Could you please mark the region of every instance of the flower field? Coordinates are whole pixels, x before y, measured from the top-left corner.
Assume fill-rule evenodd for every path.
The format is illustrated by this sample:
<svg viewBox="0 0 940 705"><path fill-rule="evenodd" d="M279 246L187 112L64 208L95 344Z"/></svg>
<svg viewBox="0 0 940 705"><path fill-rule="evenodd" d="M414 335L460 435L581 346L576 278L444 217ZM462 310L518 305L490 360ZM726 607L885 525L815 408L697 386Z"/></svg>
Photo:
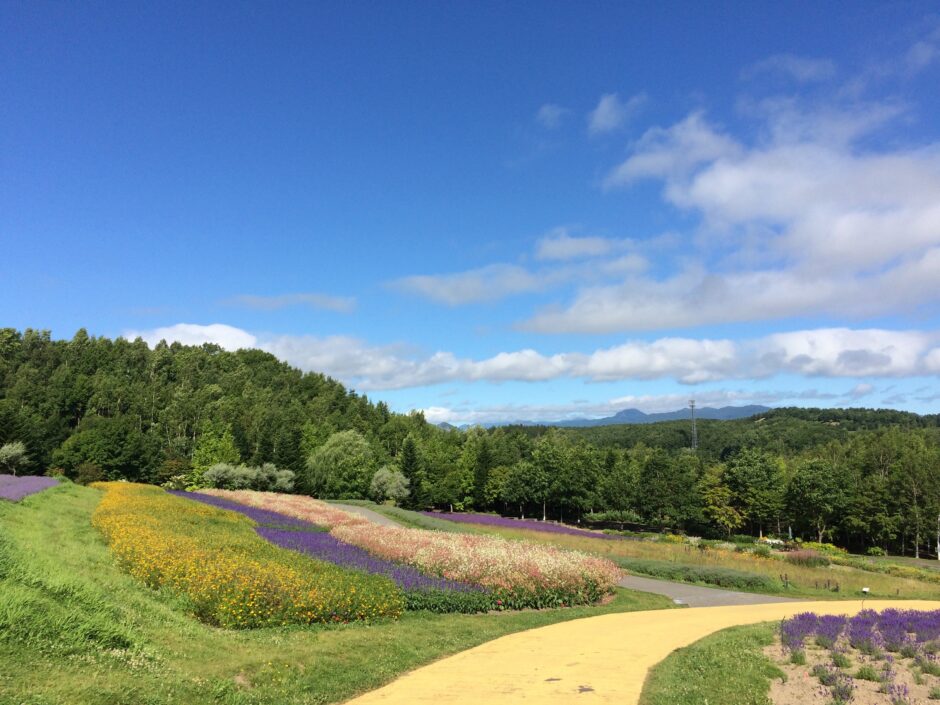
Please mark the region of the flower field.
<svg viewBox="0 0 940 705"><path fill-rule="evenodd" d="M344 567L390 578L403 592L407 609L426 609L437 612L477 612L489 610L493 605L493 599L483 588L423 573L411 566L378 558L359 547L339 540L327 532L327 527L280 513L239 503L218 496L195 492L169 491L172 494L245 515L256 523L255 532L272 544L304 554L312 558Z"/></svg>
<svg viewBox="0 0 940 705"><path fill-rule="evenodd" d="M852 617L803 613L782 621L779 631L779 643L767 650L767 655L775 658L788 677L772 687L771 697L776 702L816 702L815 695L824 695L829 702L840 705L851 702L891 705L911 705L940 697L940 661L936 658L940 645L940 611L886 609L880 612L865 610Z"/></svg>
<svg viewBox="0 0 940 705"><path fill-rule="evenodd" d="M50 477L38 476L19 476L0 474L0 499L12 501L18 501L27 496L31 495L58 484L58 481Z"/></svg>
<svg viewBox="0 0 940 705"><path fill-rule="evenodd" d="M562 534L609 540L622 540L626 537L614 534L605 534L600 532L577 528L551 522L503 517L491 514L483 514L470 512L460 513L434 512L420 512L427 516L455 522L512 529L522 529L547 533Z"/></svg>
<svg viewBox="0 0 940 705"><path fill-rule="evenodd" d="M294 624L345 622L399 616L404 608L401 593L389 578L352 571L280 549L257 536L250 520L241 515L181 499L153 487L128 483L97 483L105 493L91 520L105 538L119 565L151 588L167 588L186 597L198 619L222 627L241 628Z"/></svg>
<svg viewBox="0 0 940 705"><path fill-rule="evenodd" d="M330 527L330 534L344 543L360 547L373 556L396 563L410 565L427 574L486 589L493 597L496 606L503 608L553 607L592 603L612 591L621 574L621 570L608 560L580 553L522 541L514 541L492 536L449 533L375 525L364 518L339 510L323 502L308 497L248 491L210 490L209 494Z"/></svg>

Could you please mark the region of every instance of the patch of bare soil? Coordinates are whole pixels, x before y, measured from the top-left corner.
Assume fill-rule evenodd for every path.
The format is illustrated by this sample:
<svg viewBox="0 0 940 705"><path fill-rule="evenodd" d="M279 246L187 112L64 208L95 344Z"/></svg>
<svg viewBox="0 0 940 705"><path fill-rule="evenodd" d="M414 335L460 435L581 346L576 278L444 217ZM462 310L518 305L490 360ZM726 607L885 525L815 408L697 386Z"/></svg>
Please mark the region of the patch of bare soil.
<svg viewBox="0 0 940 705"><path fill-rule="evenodd" d="M930 699L931 691L940 696L940 677L924 673L913 658L905 658L901 654L885 652L876 657L866 655L848 645L843 639L835 647L849 660L849 665L841 668L833 664L833 651L808 643L805 650L806 665L791 664L790 652L783 648L778 637L774 644L765 648L764 652L785 674L787 678L773 681L769 696L774 705L829 705L833 703L851 702L851 705L924 705L934 702L940 703L940 698ZM841 682L851 684L851 701L838 700L834 696L832 687L822 684L820 678L813 674L813 668L821 666ZM868 667L880 680L874 681L858 678L859 670Z"/></svg>

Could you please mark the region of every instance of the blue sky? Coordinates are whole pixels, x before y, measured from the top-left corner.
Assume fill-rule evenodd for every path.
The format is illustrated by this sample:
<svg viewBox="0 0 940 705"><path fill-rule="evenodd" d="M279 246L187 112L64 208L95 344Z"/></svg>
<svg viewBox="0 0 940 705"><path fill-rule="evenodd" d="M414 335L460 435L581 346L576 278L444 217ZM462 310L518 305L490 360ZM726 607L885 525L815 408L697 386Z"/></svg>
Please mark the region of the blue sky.
<svg viewBox="0 0 940 705"><path fill-rule="evenodd" d="M422 408L433 421L465 422L606 415L626 406L655 411L679 408L694 396L701 405L747 404L892 407L935 413L940 405L940 119L940 16L935 3L613 3L81 3L8 2L0 5L0 230L5 261L0 276L0 324L47 329L66 339L82 326L94 334L261 347L305 369L322 371L399 410Z"/></svg>

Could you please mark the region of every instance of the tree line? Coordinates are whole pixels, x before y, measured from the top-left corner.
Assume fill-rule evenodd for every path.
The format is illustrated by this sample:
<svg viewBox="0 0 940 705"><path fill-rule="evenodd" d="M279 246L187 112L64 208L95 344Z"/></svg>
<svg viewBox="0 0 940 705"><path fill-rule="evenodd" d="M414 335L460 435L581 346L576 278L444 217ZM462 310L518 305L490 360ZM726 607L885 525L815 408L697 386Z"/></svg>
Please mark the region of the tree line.
<svg viewBox="0 0 940 705"><path fill-rule="evenodd" d="M0 334L0 446L18 445L18 472L60 472L81 481L112 479L190 486L253 482L327 498L391 498L408 507L485 511L574 522L600 518L632 526L719 536L746 532L829 540L854 549L878 548L912 554L935 551L940 538L940 433L938 417L883 410L780 409L752 419L699 422L699 451L689 451L689 424L680 422L573 429L534 427L439 429L418 413L397 414L321 374L302 372L257 349L228 352L214 345L189 346L95 337L80 329L71 340L52 340L48 331L1 329Z"/></svg>

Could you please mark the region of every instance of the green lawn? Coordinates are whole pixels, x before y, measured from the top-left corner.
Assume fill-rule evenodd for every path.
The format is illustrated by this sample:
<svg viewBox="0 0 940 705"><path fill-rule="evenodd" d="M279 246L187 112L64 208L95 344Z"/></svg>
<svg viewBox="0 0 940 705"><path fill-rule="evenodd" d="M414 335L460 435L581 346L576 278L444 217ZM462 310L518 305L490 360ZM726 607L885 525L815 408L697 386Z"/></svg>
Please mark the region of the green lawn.
<svg viewBox="0 0 940 705"><path fill-rule="evenodd" d="M768 695L771 679L783 677L783 673L761 652L762 648L772 643L777 623L766 623L726 629L704 638L685 648L678 649L651 670L644 685L639 705L771 705Z"/></svg>
<svg viewBox="0 0 940 705"><path fill-rule="evenodd" d="M366 626L296 627L231 632L206 626L185 614L183 603L170 594L150 591L116 568L102 540L90 525L90 516L100 497L97 490L66 484L13 504L0 501L0 704L9 705L74 703L84 705L207 703L256 704L333 703L377 687L405 671L504 634L575 618L614 612L672 607L669 599L621 590L609 605L595 607L482 615L437 615L409 612L399 621Z"/></svg>

